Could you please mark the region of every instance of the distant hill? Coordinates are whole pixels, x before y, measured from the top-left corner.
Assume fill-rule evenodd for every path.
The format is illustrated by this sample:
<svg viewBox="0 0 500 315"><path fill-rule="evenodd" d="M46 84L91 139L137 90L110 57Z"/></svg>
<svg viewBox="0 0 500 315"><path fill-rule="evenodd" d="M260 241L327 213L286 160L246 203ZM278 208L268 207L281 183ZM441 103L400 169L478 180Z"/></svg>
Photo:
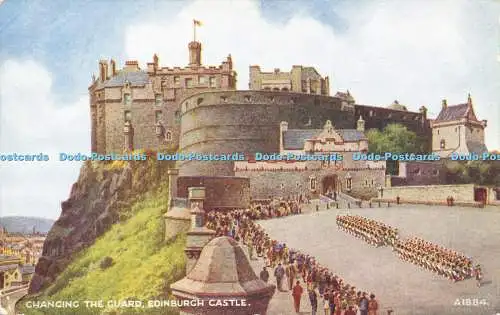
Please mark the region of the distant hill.
<svg viewBox="0 0 500 315"><path fill-rule="evenodd" d="M6 217L0 217L0 226L4 226L8 232L13 233L31 233L33 230L34 225L37 232L46 233L50 230L55 221L50 219L35 217L13 216L8 216Z"/></svg>

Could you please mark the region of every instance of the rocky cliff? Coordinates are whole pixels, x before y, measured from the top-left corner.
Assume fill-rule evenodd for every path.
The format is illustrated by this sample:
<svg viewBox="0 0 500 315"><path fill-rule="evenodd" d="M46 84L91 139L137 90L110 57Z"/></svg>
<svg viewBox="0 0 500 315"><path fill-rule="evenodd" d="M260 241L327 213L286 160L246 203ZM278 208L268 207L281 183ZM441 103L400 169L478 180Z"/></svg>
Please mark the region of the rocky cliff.
<svg viewBox="0 0 500 315"><path fill-rule="evenodd" d="M158 162L154 160L152 153L147 161L113 162L85 162L81 169L77 182L73 184L69 198L61 204L61 215L49 232L43 247L43 253L36 267L34 278L31 282L29 292L36 293L42 290L48 284L54 281L70 262L76 253L92 245L96 239L109 229L115 223L129 219L131 215L129 211L130 205L146 192L151 190L168 180L166 169L170 166L168 162Z"/></svg>

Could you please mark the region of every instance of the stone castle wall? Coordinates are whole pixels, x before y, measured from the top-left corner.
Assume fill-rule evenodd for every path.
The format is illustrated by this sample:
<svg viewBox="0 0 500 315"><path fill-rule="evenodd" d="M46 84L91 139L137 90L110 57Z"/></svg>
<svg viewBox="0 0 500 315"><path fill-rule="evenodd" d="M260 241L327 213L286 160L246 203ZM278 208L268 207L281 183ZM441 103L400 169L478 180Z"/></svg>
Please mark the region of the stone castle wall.
<svg viewBox="0 0 500 315"><path fill-rule="evenodd" d="M462 185L437 185L415 186L407 186L384 188L382 195L378 198L395 200L399 196L403 202L405 200L416 201L427 201L446 202L447 196L452 196L456 202L470 202L474 201L474 184L466 184Z"/></svg>
<svg viewBox="0 0 500 315"><path fill-rule="evenodd" d="M385 175L385 169L351 169L337 170L330 168L321 168L321 162L309 162L307 169L299 170L275 170L263 171L259 170L251 171L242 170L235 172L238 177L248 177L250 180L250 192L253 199L266 199L272 196L287 198L292 195L316 196L324 193L325 178L331 176L336 177L338 191L347 192L347 181L348 173L351 180L351 189L348 193L361 198L366 199L376 197L378 187L384 185ZM316 182L316 189L311 189L311 181L313 178Z"/></svg>
<svg viewBox="0 0 500 315"><path fill-rule="evenodd" d="M205 192L206 194L203 206L204 210L219 209L234 209L247 208L250 203L250 184L248 178L234 177L195 176L191 176L187 177L179 177L177 181L177 197L182 198L188 198L188 187L205 187ZM209 164L212 162L204 162Z"/></svg>
<svg viewBox="0 0 500 315"><path fill-rule="evenodd" d="M429 122L426 116L426 111L418 112L414 112L398 110L387 108L363 105L355 105L355 116L357 120L361 116L365 121L365 130L374 129L383 130L388 124L397 123L404 125L410 130L414 132L419 136L428 138L427 150L431 151L431 140L432 134Z"/></svg>
<svg viewBox="0 0 500 315"><path fill-rule="evenodd" d="M351 128L355 125L353 106L342 104L338 98L315 95L285 92L263 91L219 91L213 92L200 93L184 99L181 103L181 131L180 152L215 153L229 153L240 152L248 154L258 152L279 152L279 126L281 121L287 121L290 129L322 128L326 120L330 119L337 128ZM224 162L186 161L178 164L181 176L202 175L215 175L234 176L233 163Z"/></svg>

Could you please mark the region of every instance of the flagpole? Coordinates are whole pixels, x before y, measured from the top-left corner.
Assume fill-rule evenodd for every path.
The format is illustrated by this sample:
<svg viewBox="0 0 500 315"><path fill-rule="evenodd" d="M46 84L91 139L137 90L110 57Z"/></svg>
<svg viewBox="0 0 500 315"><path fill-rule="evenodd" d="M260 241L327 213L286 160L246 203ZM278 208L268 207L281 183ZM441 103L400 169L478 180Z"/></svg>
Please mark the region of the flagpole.
<svg viewBox="0 0 500 315"><path fill-rule="evenodd" d="M197 21L193 20L193 41L196 42L196 22Z"/></svg>

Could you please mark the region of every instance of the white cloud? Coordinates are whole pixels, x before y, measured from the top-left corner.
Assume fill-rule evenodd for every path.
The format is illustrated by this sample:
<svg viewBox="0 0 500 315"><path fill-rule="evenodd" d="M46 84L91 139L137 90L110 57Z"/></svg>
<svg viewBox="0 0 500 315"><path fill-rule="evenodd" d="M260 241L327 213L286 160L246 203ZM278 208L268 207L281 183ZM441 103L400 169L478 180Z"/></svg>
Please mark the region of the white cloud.
<svg viewBox="0 0 500 315"><path fill-rule="evenodd" d="M0 174L2 179L1 186L0 215L30 215L57 218L60 212L60 202L67 198L71 185L77 178L80 164L75 162L66 163L57 161L59 152L87 152L89 145L89 120L88 97L83 97L71 104L59 104L57 97L52 90L52 75L41 65L31 60L9 60L0 66L0 128L0 149L1 153L50 154L51 160L47 162L1 162Z"/></svg>
<svg viewBox="0 0 500 315"><path fill-rule="evenodd" d="M198 39L203 43L203 64L217 65L231 52L238 75L238 89L248 88L248 65L259 64L264 71L278 68L289 70L293 64L314 65L322 74L331 76L332 91L350 89L359 104L389 105L395 98L415 111L422 105L428 106L431 118L439 113L442 98L447 98L450 105L466 102L468 92L472 93L479 119L499 117L499 75L492 76L492 72L480 72L476 59L471 58L471 53L484 51L477 47L471 48L466 36L475 36L480 40L488 40L489 34L470 34L466 3L444 1L428 3L423 7L419 1L393 2L389 5L379 2L364 6L345 7L339 13L350 22L348 30L337 34L332 28L301 12L295 15L284 24L273 24L263 18L258 3L250 1L198 1L188 5L174 18L166 21L150 21L130 26L126 33L125 54L129 59L137 59L143 64L152 60L153 53L158 53L162 66L187 65L187 42L192 39L192 19L197 18L205 24L197 30ZM491 122L487 130L487 143L491 148L500 147L498 136L500 132L498 119ZM496 69L496 52L491 54L491 61L484 60L483 65L492 63Z"/></svg>

